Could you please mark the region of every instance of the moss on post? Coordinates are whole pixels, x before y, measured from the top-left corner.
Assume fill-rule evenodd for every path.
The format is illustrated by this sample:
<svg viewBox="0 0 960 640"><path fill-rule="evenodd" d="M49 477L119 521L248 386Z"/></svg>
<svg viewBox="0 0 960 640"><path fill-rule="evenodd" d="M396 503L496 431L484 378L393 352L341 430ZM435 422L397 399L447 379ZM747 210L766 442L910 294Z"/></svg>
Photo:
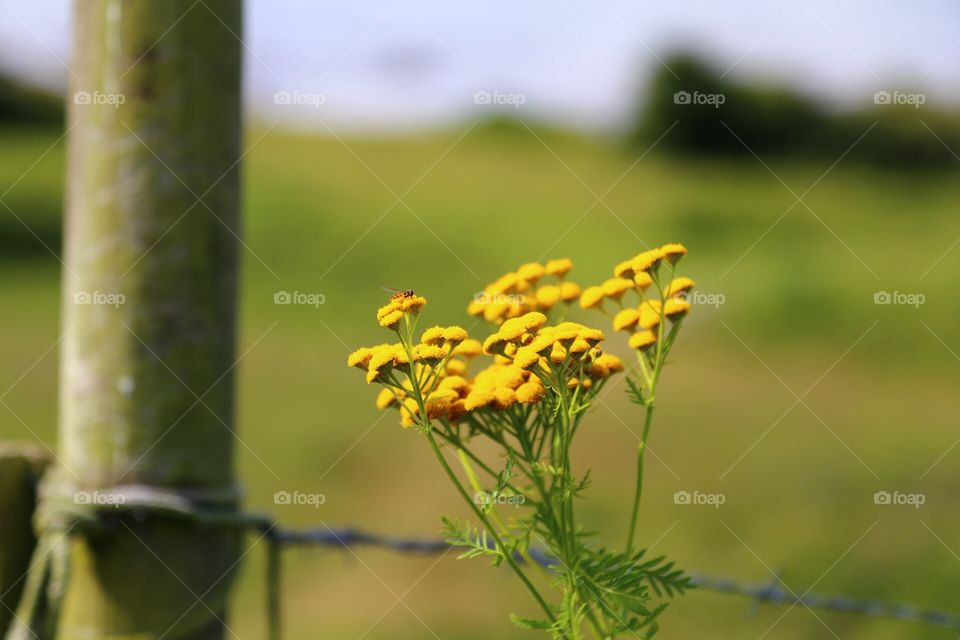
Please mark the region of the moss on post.
<svg viewBox="0 0 960 640"><path fill-rule="evenodd" d="M238 510L233 471L233 382L239 195L241 42L242 0L74 0L74 48L68 118L68 171L60 398L60 463L44 489L42 505L53 511L76 495L92 503L132 487L141 494L159 491L184 497L198 509L230 514ZM140 511L119 510L107 535L72 534L70 576L62 603L57 602L57 638L209 640L223 638L227 593L240 553L241 532L235 528L170 517L146 507Z"/></svg>

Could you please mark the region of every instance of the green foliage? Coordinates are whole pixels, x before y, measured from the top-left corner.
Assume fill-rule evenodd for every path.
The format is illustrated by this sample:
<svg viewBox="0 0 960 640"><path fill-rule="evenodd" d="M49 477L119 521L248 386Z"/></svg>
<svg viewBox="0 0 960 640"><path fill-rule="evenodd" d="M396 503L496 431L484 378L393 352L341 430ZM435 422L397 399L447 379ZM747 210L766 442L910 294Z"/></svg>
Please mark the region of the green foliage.
<svg viewBox="0 0 960 640"><path fill-rule="evenodd" d="M734 80L693 54L681 53L666 58L648 86L631 137L633 144L645 149L669 129L671 133L658 142L658 148L684 153L752 157L751 150L761 157L785 156L834 160L843 155L849 160L900 168L943 166L952 166L957 160L944 144L954 149L960 148L960 119L925 102L920 109L910 105L874 104L874 94L864 94L861 108L847 111L837 111L808 97L798 90L755 81ZM712 98L696 103L696 96L723 96L716 104Z"/></svg>

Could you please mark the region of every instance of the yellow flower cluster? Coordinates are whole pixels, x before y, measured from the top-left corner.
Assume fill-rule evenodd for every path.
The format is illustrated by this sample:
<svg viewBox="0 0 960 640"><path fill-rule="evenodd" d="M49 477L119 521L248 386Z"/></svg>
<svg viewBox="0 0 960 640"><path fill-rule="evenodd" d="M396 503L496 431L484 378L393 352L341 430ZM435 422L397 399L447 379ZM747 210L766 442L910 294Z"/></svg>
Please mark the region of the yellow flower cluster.
<svg viewBox="0 0 960 640"><path fill-rule="evenodd" d="M395 329L407 314L417 315L426 303L426 299L421 296L415 295L407 296L396 296L390 300L388 304L378 309L377 316L378 321L381 326L386 328Z"/></svg>
<svg viewBox="0 0 960 640"><path fill-rule="evenodd" d="M615 355L604 354L597 345L605 338L602 331L571 322L548 326L546 314L534 311L503 320L498 330L483 343L469 337L464 329L458 326L432 327L422 332L419 342L414 343L403 329L398 330L401 342L360 348L349 355L347 365L365 370L367 382L383 385L376 402L379 409L397 408L403 426L426 425L420 409L426 410L426 420L444 420L454 424L464 421L474 411L502 411L516 404L532 405L544 400L550 389L591 389L595 383L625 369ZM404 299L395 300L377 312L381 325L396 328L405 313L418 311L426 301L422 299L404 309ZM471 379L467 377L468 362L482 354L493 356L493 362ZM384 322L395 312L401 315L396 321Z"/></svg>
<svg viewBox="0 0 960 640"><path fill-rule="evenodd" d="M645 251L616 265L614 269L614 276L599 285L586 288L580 298L580 308L604 310L603 305L606 300L612 300L617 310L611 319L614 331L626 331L630 333L629 344L631 348L643 351L655 345L662 335L661 323L665 319L676 321L688 313L691 307L685 296L694 286L694 281L686 277L674 277L664 284L660 280L660 267L665 261L670 265L671 275L676 264L688 251L682 244L671 243L657 248ZM628 291L634 291L640 300L636 306L624 305L623 298ZM657 291L655 297L646 293L651 290Z"/></svg>
<svg viewBox="0 0 960 640"><path fill-rule="evenodd" d="M554 326L545 326L547 316L538 312L530 312L520 317L506 320L497 332L486 339L483 352L494 356L499 363L520 371L529 371L542 380L557 377L561 382L573 387L579 384L588 389L592 386L591 378L605 378L611 374L623 370L616 356L602 353L597 345L604 340L604 332L573 322L563 322ZM590 376L578 378L575 374L586 373Z"/></svg>
<svg viewBox="0 0 960 640"><path fill-rule="evenodd" d="M490 322L499 324L508 319L515 318L532 311L549 311L559 304L568 305L580 297L581 290L578 284L565 280L566 276L573 267L572 261L568 259L550 260L544 265L534 262L523 264L516 270L507 273L485 287L468 306L467 310L470 315L481 317ZM553 282L544 282L544 278L552 278Z"/></svg>

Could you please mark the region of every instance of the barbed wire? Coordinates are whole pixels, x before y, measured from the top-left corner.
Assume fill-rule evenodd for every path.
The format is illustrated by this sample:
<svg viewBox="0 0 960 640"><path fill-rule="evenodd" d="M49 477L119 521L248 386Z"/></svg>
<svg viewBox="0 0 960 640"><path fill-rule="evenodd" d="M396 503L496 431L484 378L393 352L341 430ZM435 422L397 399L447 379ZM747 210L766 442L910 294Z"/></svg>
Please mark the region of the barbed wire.
<svg viewBox="0 0 960 640"><path fill-rule="evenodd" d="M698 589L743 597L753 600L757 606L767 603L778 605L799 605L807 608L896 620L960 630L960 613L924 608L912 604L889 602L831 594L805 593L799 596L784 587L780 575L776 575L768 583L752 582L691 572L691 581ZM290 546L311 546L337 548L349 548L355 546L371 546L401 553L429 555L446 552L451 549L451 544L440 538L412 538L381 534L354 528L317 528L301 530L286 529L266 522L261 528L270 545L269 579L270 591L269 596L270 640L280 640L279 589L281 576L280 551ZM547 566L552 563L552 558L541 550L531 549L529 555L536 563Z"/></svg>

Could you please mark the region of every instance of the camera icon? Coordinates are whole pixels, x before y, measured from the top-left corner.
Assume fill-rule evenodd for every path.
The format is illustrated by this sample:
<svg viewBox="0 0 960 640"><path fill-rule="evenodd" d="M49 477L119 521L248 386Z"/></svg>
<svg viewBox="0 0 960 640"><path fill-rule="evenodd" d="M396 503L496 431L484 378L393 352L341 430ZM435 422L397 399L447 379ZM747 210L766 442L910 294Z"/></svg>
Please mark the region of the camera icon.
<svg viewBox="0 0 960 640"><path fill-rule="evenodd" d="M74 494L74 500L75 504L82 505L87 505L92 504L92 493L85 491L79 491Z"/></svg>
<svg viewBox="0 0 960 640"><path fill-rule="evenodd" d="M681 505L687 505L691 504L691 494L686 491L678 491L673 495L673 500L674 504Z"/></svg>
<svg viewBox="0 0 960 640"><path fill-rule="evenodd" d="M290 293L285 291L279 291L274 293L274 304L288 305L292 303L292 297Z"/></svg>
<svg viewBox="0 0 960 640"><path fill-rule="evenodd" d="M92 298L90 293L86 291L79 291L74 294L73 299L74 303L83 305L90 304Z"/></svg>
<svg viewBox="0 0 960 640"><path fill-rule="evenodd" d="M674 93L673 99L674 103L680 105L684 105L691 104L692 98L691 94L686 91L679 91Z"/></svg>
<svg viewBox="0 0 960 640"><path fill-rule="evenodd" d="M879 291L874 294L874 304L883 305L888 305L892 303L892 297L890 293L886 291Z"/></svg>
<svg viewBox="0 0 960 640"><path fill-rule="evenodd" d="M87 91L79 91L74 93L73 99L75 104L84 105L91 104L92 100L91 94Z"/></svg>
<svg viewBox="0 0 960 640"><path fill-rule="evenodd" d="M892 500L891 494L886 491L879 491L874 494L874 504L881 505L887 505L891 504Z"/></svg>
<svg viewBox="0 0 960 640"><path fill-rule="evenodd" d="M279 91L274 93L273 100L275 104L284 105L288 105L292 103L292 94L287 91Z"/></svg>
<svg viewBox="0 0 960 640"><path fill-rule="evenodd" d="M874 93L873 99L875 104L880 105L888 105L892 103L892 94L888 91L878 91Z"/></svg>
<svg viewBox="0 0 960 640"><path fill-rule="evenodd" d="M273 499L274 504L281 505L287 505L291 504L292 500L292 496L290 492L284 491L279 491L274 494Z"/></svg>
<svg viewBox="0 0 960 640"><path fill-rule="evenodd" d="M474 93L473 99L475 104L482 105L488 105L492 103L492 97L489 91L478 91Z"/></svg>

